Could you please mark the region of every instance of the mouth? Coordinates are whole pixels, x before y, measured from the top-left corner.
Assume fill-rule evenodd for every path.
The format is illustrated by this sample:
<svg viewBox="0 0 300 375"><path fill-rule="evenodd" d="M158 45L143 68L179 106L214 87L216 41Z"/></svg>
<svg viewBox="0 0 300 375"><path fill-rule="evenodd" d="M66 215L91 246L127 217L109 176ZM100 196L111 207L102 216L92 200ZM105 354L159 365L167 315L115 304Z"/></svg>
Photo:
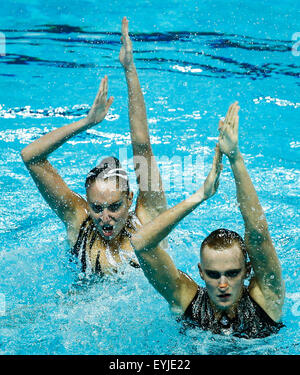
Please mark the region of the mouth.
<svg viewBox="0 0 300 375"><path fill-rule="evenodd" d="M113 228L114 230L113 226L105 224L106 225L104 225L100 228L102 228L103 235L106 237L111 237L113 233Z"/></svg>
<svg viewBox="0 0 300 375"><path fill-rule="evenodd" d="M218 297L221 301L225 301L229 299L231 295L232 294L226 293L218 295Z"/></svg>

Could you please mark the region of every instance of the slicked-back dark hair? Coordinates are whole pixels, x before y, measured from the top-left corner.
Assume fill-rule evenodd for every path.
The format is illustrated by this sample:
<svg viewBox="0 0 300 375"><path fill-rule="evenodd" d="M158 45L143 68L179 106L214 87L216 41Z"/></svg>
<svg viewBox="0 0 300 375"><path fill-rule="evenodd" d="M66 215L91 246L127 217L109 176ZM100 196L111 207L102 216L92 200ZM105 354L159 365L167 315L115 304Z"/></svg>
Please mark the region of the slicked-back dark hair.
<svg viewBox="0 0 300 375"><path fill-rule="evenodd" d="M116 180L118 189L121 185L119 180L126 180L126 192L128 196L130 190L129 185L128 176L126 172L122 167L120 162L116 157L111 156L102 160L101 163L91 170L86 177L85 186L86 190L92 183L94 183L97 178L101 178L105 179L110 177L109 172L115 170L115 173L111 177L114 177Z"/></svg>
<svg viewBox="0 0 300 375"><path fill-rule="evenodd" d="M220 228L210 233L203 241L201 245L200 252L200 256L205 246L215 249L228 248L234 244L235 242L239 243L241 249L244 256L245 262L247 261L247 255L246 246L244 241L242 237L237 233L233 231L224 228Z"/></svg>

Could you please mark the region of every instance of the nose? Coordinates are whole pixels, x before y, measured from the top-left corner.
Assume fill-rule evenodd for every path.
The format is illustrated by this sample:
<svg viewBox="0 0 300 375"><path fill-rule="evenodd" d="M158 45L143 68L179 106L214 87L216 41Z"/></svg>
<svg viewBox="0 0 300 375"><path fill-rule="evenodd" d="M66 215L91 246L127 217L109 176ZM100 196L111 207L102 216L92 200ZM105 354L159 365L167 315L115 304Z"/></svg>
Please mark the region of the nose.
<svg viewBox="0 0 300 375"><path fill-rule="evenodd" d="M105 208L102 213L102 219L103 223L108 223L110 219L110 217L109 212L107 208Z"/></svg>
<svg viewBox="0 0 300 375"><path fill-rule="evenodd" d="M221 276L221 278L220 278L218 287L220 290L224 290L225 288L225 291L228 287L228 281L225 276Z"/></svg>

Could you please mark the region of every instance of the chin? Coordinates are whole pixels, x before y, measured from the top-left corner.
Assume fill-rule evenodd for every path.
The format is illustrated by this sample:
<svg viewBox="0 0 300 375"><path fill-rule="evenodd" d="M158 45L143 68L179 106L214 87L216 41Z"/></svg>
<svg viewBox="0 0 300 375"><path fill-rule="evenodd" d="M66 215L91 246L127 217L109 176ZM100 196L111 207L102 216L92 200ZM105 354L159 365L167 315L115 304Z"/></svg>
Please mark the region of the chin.
<svg viewBox="0 0 300 375"><path fill-rule="evenodd" d="M213 302L215 305L219 310L223 310L223 311L227 310L234 305L234 303L232 299L223 302L218 299L214 299Z"/></svg>
<svg viewBox="0 0 300 375"><path fill-rule="evenodd" d="M112 235L108 236L104 235L101 231L100 234L104 241L105 240L106 242L110 242L111 241L115 238L115 234L113 233Z"/></svg>
<svg viewBox="0 0 300 375"><path fill-rule="evenodd" d="M218 308L218 309L226 311L224 310L228 310L232 305L233 307L233 303L219 303L216 305Z"/></svg>

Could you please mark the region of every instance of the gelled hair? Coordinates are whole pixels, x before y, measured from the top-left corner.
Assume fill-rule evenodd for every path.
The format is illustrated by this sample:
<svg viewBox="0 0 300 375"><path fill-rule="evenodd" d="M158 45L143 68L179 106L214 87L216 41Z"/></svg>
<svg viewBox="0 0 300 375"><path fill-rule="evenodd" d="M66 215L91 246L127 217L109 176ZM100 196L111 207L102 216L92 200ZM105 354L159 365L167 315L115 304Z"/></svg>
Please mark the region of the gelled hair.
<svg viewBox="0 0 300 375"><path fill-rule="evenodd" d="M242 237L237 233L228 229L220 228L210 233L203 241L201 245L200 252L200 257L205 246L207 246L215 250L224 249L231 247L234 243L238 243L243 253L245 262L247 261L247 255L246 246L244 241Z"/></svg>
<svg viewBox="0 0 300 375"><path fill-rule="evenodd" d="M85 181L85 189L89 188L96 180L96 179L100 179L105 180L111 177L116 178L116 186L118 190L125 185L124 192L125 190L128 196L130 190L129 185L128 176L126 172L122 167L120 162L117 158L113 157L109 157L102 160L101 163L91 170L88 174Z"/></svg>

